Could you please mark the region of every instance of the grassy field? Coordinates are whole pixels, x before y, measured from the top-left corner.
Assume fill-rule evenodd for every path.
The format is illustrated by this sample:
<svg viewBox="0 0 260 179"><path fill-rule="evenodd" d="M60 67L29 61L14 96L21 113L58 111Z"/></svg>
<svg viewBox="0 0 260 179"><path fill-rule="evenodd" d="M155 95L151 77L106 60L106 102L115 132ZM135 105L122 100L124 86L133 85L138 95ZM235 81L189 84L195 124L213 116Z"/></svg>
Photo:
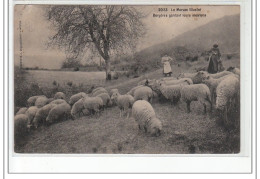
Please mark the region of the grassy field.
<svg viewBox="0 0 260 179"><path fill-rule="evenodd" d="M21 153L106 153L139 154L143 153L152 154L177 154L200 153L238 153L240 149L240 135L239 128L226 130L220 125L214 111L205 115L203 113L203 106L196 102L191 102L191 113L186 113L186 104L180 102L175 106L166 102L162 103L155 99L152 104L158 118L162 121L163 127L162 135L158 137L152 137L138 130L137 123L131 118L119 117L119 109L115 107L108 108L103 111L99 117L95 116L85 116L73 121L69 120L54 124L48 127L43 126L31 132L25 140L24 144L20 146L16 146L15 151ZM67 77L65 73L58 72L46 73L45 76L35 73L32 78L32 72L28 72L25 79L29 83L38 82L40 86L49 87L55 79L60 84L66 84L66 80L72 80L76 83L85 85L89 85L89 80L83 72L69 72ZM137 78L122 78L108 82L102 80L102 74L97 75L99 84L109 89L116 88L123 94L128 91L144 78L156 79L162 77L162 69L160 69ZM192 72L196 67L205 66L208 62L198 62L190 63L182 62L179 67L176 65L172 65L173 75L176 76L181 72ZM226 68L232 65L239 67L239 59L231 59L222 63ZM72 77L71 73L80 75Z"/></svg>

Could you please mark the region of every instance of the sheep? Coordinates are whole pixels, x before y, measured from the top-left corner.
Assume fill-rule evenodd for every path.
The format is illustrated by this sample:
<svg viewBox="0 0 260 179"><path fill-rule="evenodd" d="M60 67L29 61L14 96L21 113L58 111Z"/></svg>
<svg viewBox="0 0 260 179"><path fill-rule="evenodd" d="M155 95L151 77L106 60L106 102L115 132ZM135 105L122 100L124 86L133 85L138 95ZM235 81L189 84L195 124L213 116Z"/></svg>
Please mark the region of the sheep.
<svg viewBox="0 0 260 179"><path fill-rule="evenodd" d="M172 104L174 104L178 103L181 97L181 91L180 93L181 87L181 85L180 84L176 85L172 85L168 86L162 83L159 83L160 87L160 91L163 96L168 100L170 100Z"/></svg>
<svg viewBox="0 0 260 179"><path fill-rule="evenodd" d="M177 78L173 77L163 77L165 78L160 78L159 81L166 81L177 80Z"/></svg>
<svg viewBox="0 0 260 179"><path fill-rule="evenodd" d="M30 109L29 107L25 114L28 116L27 127L29 130L32 126L32 122L36 114L39 109L39 108L35 106L31 106Z"/></svg>
<svg viewBox="0 0 260 179"><path fill-rule="evenodd" d="M197 78L197 82L200 83L201 83L203 79L205 79L209 76L215 79L228 75L233 74L233 73L228 71L224 71L214 74L209 74L208 72L204 71L199 71L194 78Z"/></svg>
<svg viewBox="0 0 260 179"><path fill-rule="evenodd" d="M107 90L103 87L98 87L94 89L93 88L92 93L93 93L99 90Z"/></svg>
<svg viewBox="0 0 260 179"><path fill-rule="evenodd" d="M64 99L65 100L66 99L66 95L62 92L58 92L54 95L54 99Z"/></svg>
<svg viewBox="0 0 260 179"><path fill-rule="evenodd" d="M182 78L178 80L172 80L164 81L162 82L166 85L175 85L180 84L187 83L188 85L193 84L193 81L189 78Z"/></svg>
<svg viewBox="0 0 260 179"><path fill-rule="evenodd" d="M132 111L132 116L135 120L137 123L139 127L139 130L143 130L149 134L152 135L156 136L160 136L162 129L162 125L161 121L157 118L153 108L150 103L144 100L138 100L133 104Z"/></svg>
<svg viewBox="0 0 260 179"><path fill-rule="evenodd" d="M37 99L37 98L42 97L46 97L43 95L39 95L41 96L33 96L29 98L28 97L27 104L29 107L31 106L34 106Z"/></svg>
<svg viewBox="0 0 260 179"><path fill-rule="evenodd" d="M189 114L190 110L190 103L193 101L198 101L203 104L204 108L204 114L206 114L206 103L208 103L210 104L210 108L212 111L212 105L210 97L211 96L209 88L204 84L194 84L192 85L186 85L181 87L181 97L182 101L186 102L187 106L187 110Z"/></svg>
<svg viewBox="0 0 260 179"><path fill-rule="evenodd" d="M148 83L152 80L149 79L145 79L143 80L137 83L139 84L136 85L140 86L141 85L146 86L147 84Z"/></svg>
<svg viewBox="0 0 260 179"><path fill-rule="evenodd" d="M120 91L117 89L111 89L109 93L110 97L111 97L113 93L118 93Z"/></svg>
<svg viewBox="0 0 260 179"><path fill-rule="evenodd" d="M56 106L58 105L55 104L48 104L44 106L39 109L35 115L35 116L33 120L32 125L36 128L38 128L40 124L44 124L46 121L46 119L49 114L50 110Z"/></svg>
<svg viewBox="0 0 260 179"><path fill-rule="evenodd" d="M235 67L230 67L226 70L232 72L235 74L240 76L240 69Z"/></svg>
<svg viewBox="0 0 260 179"><path fill-rule="evenodd" d="M73 120L78 117L81 117L79 116L83 113L84 107L84 103L83 105L84 98L79 99L77 102L76 101L73 105L71 111L71 115Z"/></svg>
<svg viewBox="0 0 260 179"><path fill-rule="evenodd" d="M224 79L228 77L230 75L226 75L217 79L215 79L210 76L209 76L202 80L202 83L206 84L209 87L211 95L211 101L214 105L216 97L216 89L220 82Z"/></svg>
<svg viewBox="0 0 260 179"><path fill-rule="evenodd" d="M112 106L112 102L109 95L106 93L102 93L98 95L95 97L100 97L102 99L104 107Z"/></svg>
<svg viewBox="0 0 260 179"><path fill-rule="evenodd" d="M84 109L87 109L90 113L94 114L98 114L100 111L100 109L102 109L104 105L102 99L99 97L86 97L88 98L83 98L83 101Z"/></svg>
<svg viewBox="0 0 260 179"><path fill-rule="evenodd" d="M141 87L135 90L134 93L134 99L135 101L140 100L145 100L149 102L152 100L153 94L152 89L150 87L144 86L142 87Z"/></svg>
<svg viewBox="0 0 260 179"><path fill-rule="evenodd" d="M134 87L129 91L125 94L127 94L133 96L134 96L134 94L135 90L141 87L144 87L144 85L141 85Z"/></svg>
<svg viewBox="0 0 260 179"><path fill-rule="evenodd" d="M48 98L47 104L52 103L50 102L54 101L54 98Z"/></svg>
<svg viewBox="0 0 260 179"><path fill-rule="evenodd" d="M22 114L25 114L28 109L27 107L23 107L21 108L20 108L18 112L17 111L16 115Z"/></svg>
<svg viewBox="0 0 260 179"><path fill-rule="evenodd" d="M69 103L72 107L74 103L76 103L79 99L89 96L85 93L83 92L79 92L81 93L78 93L74 95L71 96L69 102Z"/></svg>
<svg viewBox="0 0 260 179"><path fill-rule="evenodd" d="M211 77L216 79L224 76L227 75L234 74L231 72L227 71L223 71L218 73L213 74L209 74Z"/></svg>
<svg viewBox="0 0 260 179"><path fill-rule="evenodd" d="M217 87L216 92L216 108L218 112L222 115L224 115L224 121L228 120L227 119L227 114L230 109L232 102L234 102L233 108L236 108L237 105L239 105L239 99L240 87L239 76L233 75L229 75L228 77L221 81Z"/></svg>
<svg viewBox="0 0 260 179"><path fill-rule="evenodd" d="M48 104L59 104L68 103L63 99L57 99L55 100L54 100Z"/></svg>
<svg viewBox="0 0 260 179"><path fill-rule="evenodd" d="M71 108L69 104L65 103L60 103L62 104L59 104L52 108L49 113L46 119L47 124L49 125L55 122L61 121L61 120L65 118L66 119L68 119L70 116Z"/></svg>
<svg viewBox="0 0 260 179"><path fill-rule="evenodd" d="M108 93L106 89L100 89L98 90L93 93L92 93L91 97L95 97L100 94L105 93L109 94Z"/></svg>
<svg viewBox="0 0 260 179"><path fill-rule="evenodd" d="M134 100L133 96L132 96L128 94L122 95L119 93L115 93L111 96L111 100L115 102L119 108L120 110L120 118L122 115L122 113L127 112L127 119L129 116L129 108L132 108L133 102L134 104Z"/></svg>
<svg viewBox="0 0 260 179"><path fill-rule="evenodd" d="M26 114L19 114L14 117L14 141L16 145L21 139L22 141L24 136L25 137L28 133L27 125L28 117Z"/></svg>
<svg viewBox="0 0 260 179"><path fill-rule="evenodd" d="M48 100L48 98L44 96L41 96L37 98L35 102L35 107L36 105L39 109L40 108L47 104Z"/></svg>

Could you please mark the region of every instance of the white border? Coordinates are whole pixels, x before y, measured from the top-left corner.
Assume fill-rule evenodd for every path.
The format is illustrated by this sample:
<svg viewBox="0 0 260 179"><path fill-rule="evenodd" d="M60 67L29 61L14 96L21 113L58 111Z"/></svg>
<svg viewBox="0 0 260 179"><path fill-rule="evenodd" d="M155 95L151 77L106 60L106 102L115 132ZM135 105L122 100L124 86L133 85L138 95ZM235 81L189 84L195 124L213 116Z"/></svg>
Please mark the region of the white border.
<svg viewBox="0 0 260 179"><path fill-rule="evenodd" d="M251 50L251 3L249 0L239 1L211 1L211 4L207 1L177 1L173 3L170 1L143 1L123 2L115 1L87 1L88 4L122 4L155 5L161 4L174 5L188 5L192 4L201 5L240 5L241 9L241 19L240 23L241 27L241 89L241 150L240 154L230 154L222 155L210 154L212 155L205 154L201 155L197 154L193 155L167 154L154 155L140 154L133 155L123 154L108 154L104 155L94 154L62 154L58 155L48 154L14 154L12 144L13 125L12 121L13 115L13 82L9 81L9 118L10 122L9 127L9 172L14 173L100 173L187 173L247 173L251 172L251 101L250 97L251 95L251 59ZM16 1L13 3L10 0L9 13L9 79L13 79L13 4L86 4L86 1L55 1L55 3L52 1ZM60 165L65 163L67 165Z"/></svg>

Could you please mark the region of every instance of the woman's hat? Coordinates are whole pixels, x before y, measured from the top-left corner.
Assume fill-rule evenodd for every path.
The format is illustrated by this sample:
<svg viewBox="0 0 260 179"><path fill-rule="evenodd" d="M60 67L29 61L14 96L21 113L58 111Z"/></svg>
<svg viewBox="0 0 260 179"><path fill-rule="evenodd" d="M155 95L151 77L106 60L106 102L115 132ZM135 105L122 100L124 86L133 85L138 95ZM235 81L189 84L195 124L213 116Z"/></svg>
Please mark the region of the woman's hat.
<svg viewBox="0 0 260 179"><path fill-rule="evenodd" d="M218 47L218 44L214 44L213 47L216 48Z"/></svg>

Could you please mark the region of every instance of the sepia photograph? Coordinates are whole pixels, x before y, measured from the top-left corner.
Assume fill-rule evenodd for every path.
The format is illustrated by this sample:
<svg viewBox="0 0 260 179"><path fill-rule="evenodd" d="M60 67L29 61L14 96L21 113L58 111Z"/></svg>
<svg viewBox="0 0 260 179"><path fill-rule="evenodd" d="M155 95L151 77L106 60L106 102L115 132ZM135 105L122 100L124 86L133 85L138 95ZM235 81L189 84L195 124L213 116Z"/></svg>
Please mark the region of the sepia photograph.
<svg viewBox="0 0 260 179"><path fill-rule="evenodd" d="M240 5L61 5L15 4L13 12L13 102L14 106L13 123L13 152L21 154L239 154L241 150L240 83L240 30Z"/></svg>

